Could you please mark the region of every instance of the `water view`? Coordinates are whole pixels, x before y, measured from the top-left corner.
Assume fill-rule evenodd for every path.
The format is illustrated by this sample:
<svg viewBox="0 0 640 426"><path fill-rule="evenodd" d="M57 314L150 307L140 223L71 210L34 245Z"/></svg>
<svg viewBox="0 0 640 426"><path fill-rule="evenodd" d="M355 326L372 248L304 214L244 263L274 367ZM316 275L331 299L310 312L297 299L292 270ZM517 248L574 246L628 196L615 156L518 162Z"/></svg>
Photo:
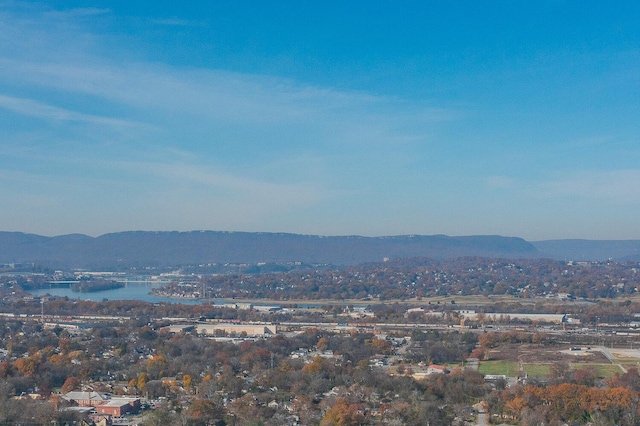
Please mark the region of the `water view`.
<svg viewBox="0 0 640 426"><path fill-rule="evenodd" d="M159 282L152 283L148 282L127 282L124 287L100 291L88 292L73 292L69 286L52 285L49 288L30 290L30 293L36 296L42 296L49 295L59 297L66 297L73 299L97 301L112 300L138 300L155 303L162 302L189 304L199 304L204 302L200 299L181 299L156 296L149 294L152 289L160 287L165 283Z"/></svg>

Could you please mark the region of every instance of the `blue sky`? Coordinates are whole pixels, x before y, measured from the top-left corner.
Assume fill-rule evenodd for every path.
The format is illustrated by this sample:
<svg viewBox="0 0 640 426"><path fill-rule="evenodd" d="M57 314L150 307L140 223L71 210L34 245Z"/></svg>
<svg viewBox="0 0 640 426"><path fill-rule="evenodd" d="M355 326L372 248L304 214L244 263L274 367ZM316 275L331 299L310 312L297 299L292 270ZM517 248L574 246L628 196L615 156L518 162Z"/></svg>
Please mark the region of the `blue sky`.
<svg viewBox="0 0 640 426"><path fill-rule="evenodd" d="M288 232L323 235L498 234L535 240L561 238L640 239L640 3L630 1L611 4L585 1L335 2L286 1L148 2L88 1L0 2L0 229L51 235L78 233L93 235L126 230L210 230Z"/></svg>

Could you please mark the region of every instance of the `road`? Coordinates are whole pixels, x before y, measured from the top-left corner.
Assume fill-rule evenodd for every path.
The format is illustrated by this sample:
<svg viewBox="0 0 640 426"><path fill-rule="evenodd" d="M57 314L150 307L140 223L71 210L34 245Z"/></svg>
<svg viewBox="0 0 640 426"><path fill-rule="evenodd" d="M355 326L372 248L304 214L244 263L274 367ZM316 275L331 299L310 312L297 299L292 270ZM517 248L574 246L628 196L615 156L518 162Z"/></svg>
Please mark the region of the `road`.
<svg viewBox="0 0 640 426"><path fill-rule="evenodd" d="M469 358L466 360L467 362L466 368L470 370L477 371L479 367L479 359L477 358Z"/></svg>
<svg viewBox="0 0 640 426"><path fill-rule="evenodd" d="M476 417L476 425L481 426L488 426L487 419L487 414L483 412L479 412Z"/></svg>

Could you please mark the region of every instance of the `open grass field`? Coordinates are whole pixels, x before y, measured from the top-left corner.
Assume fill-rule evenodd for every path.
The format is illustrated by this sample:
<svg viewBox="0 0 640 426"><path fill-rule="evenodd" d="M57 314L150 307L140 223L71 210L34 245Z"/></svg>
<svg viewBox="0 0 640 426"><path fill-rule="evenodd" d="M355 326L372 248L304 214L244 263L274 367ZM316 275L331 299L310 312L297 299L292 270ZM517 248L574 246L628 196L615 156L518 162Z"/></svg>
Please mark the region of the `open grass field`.
<svg viewBox="0 0 640 426"><path fill-rule="evenodd" d="M493 361L484 361L480 363L478 371L483 374L498 375L505 375L511 377L516 377L519 372L519 367L518 363L514 361L495 360ZM577 369L581 369L587 367L592 367L597 371L598 378L602 379L611 377L622 372L619 366L614 364L588 363L572 363L570 368ZM551 364L545 363L526 363L523 367L528 377L535 378L541 378L550 377L552 373Z"/></svg>
<svg viewBox="0 0 640 426"><path fill-rule="evenodd" d="M483 374L498 375L505 375L510 377L514 377L518 375L519 368L518 367L518 363L513 361L508 361L499 360L495 361L488 361L480 362L479 366L478 371Z"/></svg>
<svg viewBox="0 0 640 426"><path fill-rule="evenodd" d="M551 375L551 366L548 364L524 364L524 370L527 374L528 377L537 378L547 377Z"/></svg>
<svg viewBox="0 0 640 426"><path fill-rule="evenodd" d="M628 369L634 367L640 370L640 363L636 360L622 360L616 359L614 363L619 364Z"/></svg>
<svg viewBox="0 0 640 426"><path fill-rule="evenodd" d="M613 376L617 373L622 373L622 371L618 365L608 364L573 364L571 368L578 369L588 367L593 367L597 372L599 379L608 378Z"/></svg>

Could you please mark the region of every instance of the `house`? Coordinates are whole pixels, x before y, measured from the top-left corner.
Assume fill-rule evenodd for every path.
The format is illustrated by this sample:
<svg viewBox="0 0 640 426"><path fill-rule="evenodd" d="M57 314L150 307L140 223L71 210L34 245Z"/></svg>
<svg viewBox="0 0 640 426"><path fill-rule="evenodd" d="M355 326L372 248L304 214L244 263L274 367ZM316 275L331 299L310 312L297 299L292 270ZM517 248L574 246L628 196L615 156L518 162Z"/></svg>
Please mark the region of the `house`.
<svg viewBox="0 0 640 426"><path fill-rule="evenodd" d="M426 375L437 374L445 374L449 373L449 369L446 367L434 364L432 364L427 367Z"/></svg>

